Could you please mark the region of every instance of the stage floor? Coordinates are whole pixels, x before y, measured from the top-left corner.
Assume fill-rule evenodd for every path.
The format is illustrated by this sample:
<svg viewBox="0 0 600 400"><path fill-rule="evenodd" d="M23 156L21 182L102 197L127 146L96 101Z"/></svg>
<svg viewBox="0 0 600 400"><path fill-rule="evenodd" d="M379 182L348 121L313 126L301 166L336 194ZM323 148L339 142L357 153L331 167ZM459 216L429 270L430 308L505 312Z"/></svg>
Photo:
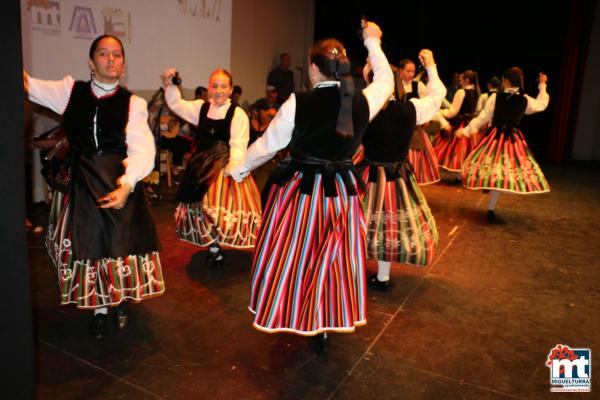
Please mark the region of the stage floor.
<svg viewBox="0 0 600 400"><path fill-rule="evenodd" d="M434 263L425 269L400 265L392 266L392 290L387 293L368 291L368 324L352 334L332 334L328 351L316 356L304 337L254 331L248 306L251 253L227 251L226 266L221 270L208 269L203 250L177 239L173 221L175 187L163 189L163 199L152 205L163 247L161 256L167 293L160 297L131 306L130 326L122 332L114 328L103 342L94 342L89 335L90 313L59 306L56 280L40 236L28 236L36 333L38 399L413 399L493 399L512 398L545 399L550 397L550 370L545 364L550 350L558 344L597 350L600 343L600 206L600 172L596 166L543 167L552 188L549 194L534 196L501 195L496 210L498 222L491 224L486 221L487 194L472 192L447 182L423 188L439 227L440 239ZM600 374L598 356L591 367ZM265 169L256 178L264 183ZM367 264L370 271L376 271L376 263Z"/></svg>

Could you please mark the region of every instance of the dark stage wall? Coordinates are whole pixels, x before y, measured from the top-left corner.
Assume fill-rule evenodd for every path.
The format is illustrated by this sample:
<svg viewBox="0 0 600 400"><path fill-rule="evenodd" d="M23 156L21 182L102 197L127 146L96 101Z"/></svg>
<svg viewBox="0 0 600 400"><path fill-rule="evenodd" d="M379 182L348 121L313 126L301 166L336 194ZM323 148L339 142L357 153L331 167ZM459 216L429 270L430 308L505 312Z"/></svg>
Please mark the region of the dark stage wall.
<svg viewBox="0 0 600 400"><path fill-rule="evenodd" d="M546 112L523 119L523 128L529 139L529 143L537 157L543 160L547 154L557 104L556 97L559 90L568 29L584 30L589 29L590 19L568 27L573 6L573 2L561 0L557 3L518 1L454 1L441 3L419 2L396 2L391 10L390 2L377 0L365 1L326 1L316 1L315 38L336 37L344 43L352 60L362 64L367 54L356 35L361 14L378 23L384 32L383 47L390 62L396 64L402 57L415 59L420 48L430 48L434 53L442 80L449 84L452 73L472 69L479 73L480 85L485 91L485 82L493 76L498 76L508 67L515 65L522 67L525 73L525 88L528 95L537 95L536 75L543 70L549 77L548 91L552 99ZM593 1L582 1L593 5ZM585 47L585 39L580 45Z"/></svg>

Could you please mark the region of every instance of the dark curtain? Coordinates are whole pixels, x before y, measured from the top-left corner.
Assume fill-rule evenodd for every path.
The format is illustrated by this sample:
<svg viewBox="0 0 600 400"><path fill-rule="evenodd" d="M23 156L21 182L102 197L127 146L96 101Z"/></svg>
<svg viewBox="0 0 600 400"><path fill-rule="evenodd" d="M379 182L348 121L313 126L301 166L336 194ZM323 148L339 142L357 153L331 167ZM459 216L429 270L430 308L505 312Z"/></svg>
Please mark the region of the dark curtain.
<svg viewBox="0 0 600 400"><path fill-rule="evenodd" d="M557 111L554 118L548 153L549 160L554 163L560 163L569 160L574 140L580 96L593 21L595 1L591 0L570 1L570 14L568 18L562 65L558 90L551 98Z"/></svg>

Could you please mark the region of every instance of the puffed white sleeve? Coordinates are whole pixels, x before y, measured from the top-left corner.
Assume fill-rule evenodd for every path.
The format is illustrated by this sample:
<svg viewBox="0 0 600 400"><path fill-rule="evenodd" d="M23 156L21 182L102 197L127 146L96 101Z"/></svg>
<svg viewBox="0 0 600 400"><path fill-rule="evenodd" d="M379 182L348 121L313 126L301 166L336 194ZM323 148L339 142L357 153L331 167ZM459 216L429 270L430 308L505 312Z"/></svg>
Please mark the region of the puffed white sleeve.
<svg viewBox="0 0 600 400"><path fill-rule="evenodd" d="M549 96L546 90L546 84L543 83L538 85L539 91L538 95L535 99L525 94L527 101L527 107L524 114L529 115L535 113L540 112L546 109L549 103Z"/></svg>
<svg viewBox="0 0 600 400"><path fill-rule="evenodd" d="M145 100L132 94L130 101L129 119L126 128L127 157L123 161L124 166L126 167L125 174L120 178L120 182L128 182L133 190L138 182L150 173L154 167L156 149L153 136L148 125L148 121L147 104Z"/></svg>
<svg viewBox="0 0 600 400"><path fill-rule="evenodd" d="M233 170L235 167L243 162L245 158L247 150L249 138L249 120L247 115L241 107L236 107L231 124L229 146L230 144L230 155L229 162L225 169L227 171Z"/></svg>
<svg viewBox="0 0 600 400"><path fill-rule="evenodd" d="M284 148L290 143L295 124L294 125L295 116L296 102L294 93L293 92L280 108L263 135L254 142L248 149L244 162L233 171L232 176L239 178L245 176L252 170L263 164L269 160L280 150Z"/></svg>
<svg viewBox="0 0 600 400"><path fill-rule="evenodd" d="M199 121L199 113L204 101L200 99L191 101L187 101L182 98L179 89L173 85L168 85L165 89L165 99L169 109L178 115L178 116L194 125L197 125Z"/></svg>
<svg viewBox="0 0 600 400"><path fill-rule="evenodd" d="M429 80L426 90L427 95L422 98L413 98L409 100L415 105L416 115L416 121L417 125L424 124L433 118L439 110L443 99L447 92L446 88L440 79L438 74L436 65L433 65L427 68Z"/></svg>
<svg viewBox="0 0 600 400"><path fill-rule="evenodd" d="M467 137L471 136L477 132L491 120L493 116L495 108L496 97L496 93L492 93L487 99L483 108L479 114L469 122L469 124L465 127L464 132Z"/></svg>
<svg viewBox="0 0 600 400"><path fill-rule="evenodd" d="M28 98L33 102L48 108L61 115L63 114L68 104L75 80L70 76L65 76L62 80L58 81L43 80L30 77L28 79Z"/></svg>
<svg viewBox="0 0 600 400"><path fill-rule="evenodd" d="M366 87L362 92L368 102L369 108L369 120L371 121L377 114L392 94L394 89L394 81L393 74L386 57L381 48L381 41L377 38L367 38L364 42L369 54L368 57L374 73L373 82Z"/></svg>

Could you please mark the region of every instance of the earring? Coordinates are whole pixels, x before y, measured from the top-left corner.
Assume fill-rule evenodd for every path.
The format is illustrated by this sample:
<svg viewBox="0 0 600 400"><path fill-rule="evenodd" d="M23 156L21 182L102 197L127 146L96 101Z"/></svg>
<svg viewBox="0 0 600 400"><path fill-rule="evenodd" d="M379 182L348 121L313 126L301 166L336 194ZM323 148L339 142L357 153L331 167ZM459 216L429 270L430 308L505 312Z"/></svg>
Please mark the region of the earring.
<svg viewBox="0 0 600 400"><path fill-rule="evenodd" d="M93 80L95 77L95 69L92 68L90 71L90 78Z"/></svg>

